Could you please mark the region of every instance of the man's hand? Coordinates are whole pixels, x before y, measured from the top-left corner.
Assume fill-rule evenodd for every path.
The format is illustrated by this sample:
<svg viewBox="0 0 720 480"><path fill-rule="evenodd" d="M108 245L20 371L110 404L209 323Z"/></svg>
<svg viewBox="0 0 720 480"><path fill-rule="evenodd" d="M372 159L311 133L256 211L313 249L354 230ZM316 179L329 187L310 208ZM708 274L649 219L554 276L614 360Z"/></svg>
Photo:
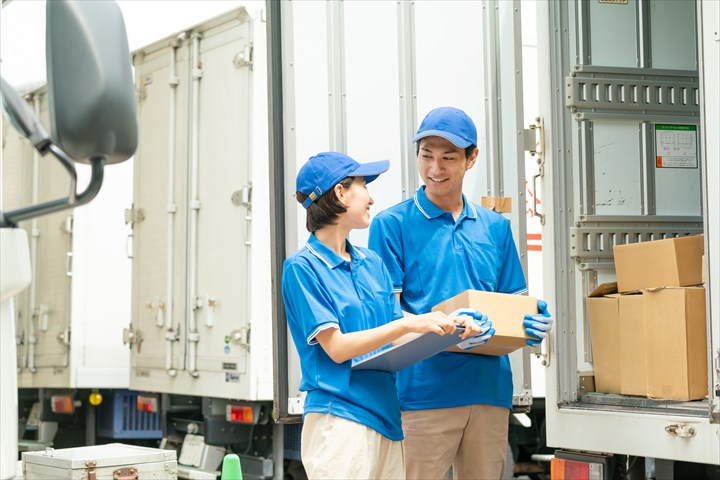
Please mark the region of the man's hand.
<svg viewBox="0 0 720 480"><path fill-rule="evenodd" d="M467 338L456 346L462 349L467 350L486 343L494 334L496 329L492 328L492 323L487 316L476 310L464 308L451 312L450 317L456 319L457 322L466 326L465 331L462 338Z"/></svg>
<svg viewBox="0 0 720 480"><path fill-rule="evenodd" d="M546 338L549 331L552 329L553 319L547 308L547 303L541 299L537 301L538 314L529 314L525 315L523 323L527 335L531 337L526 343L530 346L537 346Z"/></svg>

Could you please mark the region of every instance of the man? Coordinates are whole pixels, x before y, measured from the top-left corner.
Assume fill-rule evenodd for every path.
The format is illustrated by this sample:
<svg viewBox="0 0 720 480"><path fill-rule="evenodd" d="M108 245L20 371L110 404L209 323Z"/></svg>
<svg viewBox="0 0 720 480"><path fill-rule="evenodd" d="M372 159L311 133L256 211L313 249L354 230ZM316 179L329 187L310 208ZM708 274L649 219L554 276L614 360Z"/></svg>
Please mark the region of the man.
<svg viewBox="0 0 720 480"><path fill-rule="evenodd" d="M423 121L415 138L419 172L424 184L413 197L378 214L370 226L369 245L385 262L404 311L413 314L427 313L435 305L468 289L523 295L527 288L508 221L499 214L485 209L468 201L462 191L464 176L475 164L478 156L476 128L469 116L461 110L442 106L430 112ZM452 465L454 479L501 479L507 452L508 418L512 405L512 377L508 357L443 352L397 373L404 436L407 479L446 479ZM524 322L531 346L539 344L551 328L552 320L544 301L538 301L538 315L526 315Z"/></svg>

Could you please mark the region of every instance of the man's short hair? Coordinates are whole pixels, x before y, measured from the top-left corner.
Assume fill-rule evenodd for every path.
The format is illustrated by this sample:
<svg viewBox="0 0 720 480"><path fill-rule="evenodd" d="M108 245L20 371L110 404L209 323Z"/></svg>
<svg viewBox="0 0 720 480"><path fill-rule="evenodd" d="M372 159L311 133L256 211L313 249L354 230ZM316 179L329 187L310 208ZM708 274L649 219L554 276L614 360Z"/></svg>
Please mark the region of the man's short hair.
<svg viewBox="0 0 720 480"><path fill-rule="evenodd" d="M472 144L464 148L465 155L466 159L469 158L477 147L477 146ZM419 139L416 143L416 158L418 154L419 155L420 144L425 137L421 139Z"/></svg>

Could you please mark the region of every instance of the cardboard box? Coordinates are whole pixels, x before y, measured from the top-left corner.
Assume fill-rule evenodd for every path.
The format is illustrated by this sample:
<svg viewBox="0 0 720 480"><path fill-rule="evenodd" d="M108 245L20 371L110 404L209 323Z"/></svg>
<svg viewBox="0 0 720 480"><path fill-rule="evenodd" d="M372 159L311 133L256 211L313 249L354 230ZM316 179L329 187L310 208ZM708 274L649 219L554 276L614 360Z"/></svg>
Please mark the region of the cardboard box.
<svg viewBox="0 0 720 480"><path fill-rule="evenodd" d="M686 401L706 398L708 383L705 290L701 287L679 288L665 288L649 290L644 293L644 309L646 341L648 396L652 398Z"/></svg>
<svg viewBox="0 0 720 480"><path fill-rule="evenodd" d="M702 275L701 273L702 282L703 286L706 282L706 272L705 255L703 255L702 258Z"/></svg>
<svg viewBox="0 0 720 480"><path fill-rule="evenodd" d="M449 314L460 308L473 308L487 315L492 322L496 332L492 338L485 344L469 350L462 350L456 347L451 347L448 351L499 356L505 355L526 345L526 341L530 338L525 334L525 330L522 324L525 315L537 313L537 298L521 295L514 295L473 290L468 290L433 307L433 311L442 311Z"/></svg>
<svg viewBox="0 0 720 480"><path fill-rule="evenodd" d="M627 395L647 396L647 378L644 317L644 295L621 295L618 300L620 345L620 394Z"/></svg>
<svg viewBox="0 0 720 480"><path fill-rule="evenodd" d="M702 284L702 258L704 247L703 235L692 236L614 246L614 254L616 274L619 293L666 286L689 286Z"/></svg>
<svg viewBox="0 0 720 480"><path fill-rule="evenodd" d="M595 391L599 392L620 394L620 324L617 288L616 282L599 285L590 295L587 301L588 316L592 353L592 360L595 380Z"/></svg>
<svg viewBox="0 0 720 480"><path fill-rule="evenodd" d="M644 319L643 298L642 294L625 295L617 293L617 284L613 282L599 285L588 297L588 315L596 392L646 396L646 374L644 332Z"/></svg>

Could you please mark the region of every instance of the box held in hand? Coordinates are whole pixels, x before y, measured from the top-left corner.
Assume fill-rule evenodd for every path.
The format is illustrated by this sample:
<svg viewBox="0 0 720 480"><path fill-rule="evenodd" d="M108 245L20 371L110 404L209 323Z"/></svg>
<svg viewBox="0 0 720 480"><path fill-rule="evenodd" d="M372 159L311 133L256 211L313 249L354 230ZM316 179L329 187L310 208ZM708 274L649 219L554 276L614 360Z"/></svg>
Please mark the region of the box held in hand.
<svg viewBox="0 0 720 480"><path fill-rule="evenodd" d="M473 290L467 290L433 307L432 311L440 311L449 314L460 308L468 308L477 310L488 316L497 332L486 344L475 347L469 350L463 350L456 347L451 347L446 351L499 356L506 355L526 345L530 337L525 334L523 323L525 315L537 313L537 299L531 296L506 294Z"/></svg>

